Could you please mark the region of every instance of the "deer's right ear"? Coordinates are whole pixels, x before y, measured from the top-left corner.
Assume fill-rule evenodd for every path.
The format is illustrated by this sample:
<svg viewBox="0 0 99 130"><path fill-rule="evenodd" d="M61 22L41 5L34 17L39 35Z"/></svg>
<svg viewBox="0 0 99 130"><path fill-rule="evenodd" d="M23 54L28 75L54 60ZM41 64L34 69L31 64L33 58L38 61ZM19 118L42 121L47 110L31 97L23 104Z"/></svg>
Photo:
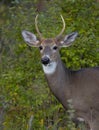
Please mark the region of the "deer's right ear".
<svg viewBox="0 0 99 130"><path fill-rule="evenodd" d="M24 30L23 32L22 30L22 35L26 43L30 46L38 47L40 42L39 42L34 34L30 32Z"/></svg>
<svg viewBox="0 0 99 130"><path fill-rule="evenodd" d="M67 47L72 45L73 41L75 41L76 37L78 36L78 32L75 32L71 33L65 36L64 40L60 42L60 46L63 47Z"/></svg>

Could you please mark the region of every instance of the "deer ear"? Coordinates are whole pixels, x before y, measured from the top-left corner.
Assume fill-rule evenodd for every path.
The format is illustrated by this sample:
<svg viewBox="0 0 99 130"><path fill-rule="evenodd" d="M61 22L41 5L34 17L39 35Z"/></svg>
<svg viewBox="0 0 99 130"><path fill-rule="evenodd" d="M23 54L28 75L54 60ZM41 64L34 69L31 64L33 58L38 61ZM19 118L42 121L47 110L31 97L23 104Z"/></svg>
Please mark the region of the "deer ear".
<svg viewBox="0 0 99 130"><path fill-rule="evenodd" d="M24 30L23 32L22 30L22 35L25 41L29 46L33 46L38 47L38 46L40 42L39 42L34 34L30 32Z"/></svg>
<svg viewBox="0 0 99 130"><path fill-rule="evenodd" d="M74 32L70 34L65 36L64 40L60 42L60 46L64 47L68 47L68 46L72 45L72 42L75 41L75 40L78 35L78 33L76 32Z"/></svg>

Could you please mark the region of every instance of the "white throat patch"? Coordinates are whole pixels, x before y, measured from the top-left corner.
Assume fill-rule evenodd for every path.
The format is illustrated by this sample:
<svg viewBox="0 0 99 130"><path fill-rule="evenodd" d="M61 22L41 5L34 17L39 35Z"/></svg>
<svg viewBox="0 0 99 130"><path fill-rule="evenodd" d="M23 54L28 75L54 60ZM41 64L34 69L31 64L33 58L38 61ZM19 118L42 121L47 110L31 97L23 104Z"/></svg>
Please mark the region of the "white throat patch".
<svg viewBox="0 0 99 130"><path fill-rule="evenodd" d="M56 62L51 62L51 63L47 65L48 66L43 65L43 69L46 74L53 74L55 72L57 64Z"/></svg>

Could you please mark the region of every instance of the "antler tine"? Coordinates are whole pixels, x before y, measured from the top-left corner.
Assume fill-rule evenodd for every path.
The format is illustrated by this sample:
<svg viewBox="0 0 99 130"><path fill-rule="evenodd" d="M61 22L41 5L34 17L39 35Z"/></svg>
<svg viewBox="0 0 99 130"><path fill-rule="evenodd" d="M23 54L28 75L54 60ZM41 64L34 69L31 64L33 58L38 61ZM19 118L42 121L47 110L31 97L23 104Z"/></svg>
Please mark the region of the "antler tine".
<svg viewBox="0 0 99 130"><path fill-rule="evenodd" d="M39 30L37 23L39 23L37 21L38 17L38 13L35 18L35 24L36 30L42 40L42 35Z"/></svg>
<svg viewBox="0 0 99 130"><path fill-rule="evenodd" d="M65 29L66 23L65 25L65 21L62 15L60 15L63 23L63 27L61 31L57 36L56 39L60 38L63 33Z"/></svg>

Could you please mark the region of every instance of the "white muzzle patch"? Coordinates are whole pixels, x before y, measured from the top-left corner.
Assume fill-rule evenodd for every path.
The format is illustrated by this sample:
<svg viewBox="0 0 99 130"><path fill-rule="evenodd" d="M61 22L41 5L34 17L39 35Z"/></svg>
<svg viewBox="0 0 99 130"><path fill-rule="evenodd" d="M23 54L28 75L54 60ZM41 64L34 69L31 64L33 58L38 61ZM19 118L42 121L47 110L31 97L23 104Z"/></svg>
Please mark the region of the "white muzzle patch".
<svg viewBox="0 0 99 130"><path fill-rule="evenodd" d="M47 74L53 74L55 72L57 64L56 62L50 62L49 64L45 66L46 65L42 65L43 67L44 73Z"/></svg>

